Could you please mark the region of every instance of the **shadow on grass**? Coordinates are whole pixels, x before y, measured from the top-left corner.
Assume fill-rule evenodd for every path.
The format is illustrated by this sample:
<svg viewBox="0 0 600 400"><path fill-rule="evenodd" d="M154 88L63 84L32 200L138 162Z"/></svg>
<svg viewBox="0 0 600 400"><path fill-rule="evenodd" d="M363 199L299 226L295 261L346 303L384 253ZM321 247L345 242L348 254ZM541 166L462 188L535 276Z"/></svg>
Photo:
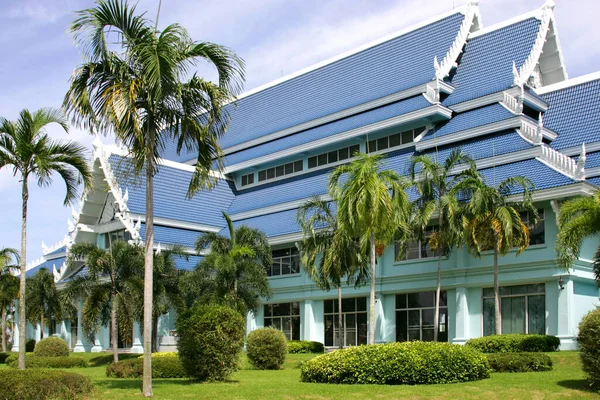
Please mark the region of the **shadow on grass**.
<svg viewBox="0 0 600 400"><path fill-rule="evenodd" d="M88 364L93 367L101 366L106 365L113 362L113 353L98 356L90 359ZM123 361L129 359L138 358L141 354L119 354L119 361Z"/></svg>
<svg viewBox="0 0 600 400"><path fill-rule="evenodd" d="M580 379L576 380L568 380L558 381L557 384L562 387L570 389L583 391L595 393L599 393L598 392L592 389L589 384L589 381L585 379Z"/></svg>
<svg viewBox="0 0 600 400"><path fill-rule="evenodd" d="M141 379L104 379L94 381L94 386L107 389L134 389L138 388L141 390L142 384ZM220 382L204 382L185 379L163 379L153 378L153 386L157 387L164 386L189 386L215 383L226 384L236 384L240 382L237 380L228 380Z"/></svg>

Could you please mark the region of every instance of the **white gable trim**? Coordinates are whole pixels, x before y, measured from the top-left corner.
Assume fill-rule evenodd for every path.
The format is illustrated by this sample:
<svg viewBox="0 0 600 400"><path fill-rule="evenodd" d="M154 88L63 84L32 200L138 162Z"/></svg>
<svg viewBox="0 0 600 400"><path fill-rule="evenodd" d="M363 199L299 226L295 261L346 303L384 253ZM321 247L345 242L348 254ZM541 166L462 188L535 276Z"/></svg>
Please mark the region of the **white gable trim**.
<svg viewBox="0 0 600 400"><path fill-rule="evenodd" d="M600 80L600 71L599 71L573 78L560 82L537 89L534 91L539 95L541 95L582 84L597 80Z"/></svg>

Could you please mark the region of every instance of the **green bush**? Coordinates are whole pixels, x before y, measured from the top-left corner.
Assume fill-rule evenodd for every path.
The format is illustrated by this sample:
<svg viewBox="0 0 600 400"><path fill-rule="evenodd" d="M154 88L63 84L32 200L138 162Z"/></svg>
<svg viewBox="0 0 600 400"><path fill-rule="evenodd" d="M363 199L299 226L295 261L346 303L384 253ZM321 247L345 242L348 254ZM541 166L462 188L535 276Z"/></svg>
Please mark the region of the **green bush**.
<svg viewBox="0 0 600 400"><path fill-rule="evenodd" d="M70 350L68 345L63 339L56 337L49 337L43 339L35 345L34 350L34 355L37 357L65 357L69 356Z"/></svg>
<svg viewBox="0 0 600 400"><path fill-rule="evenodd" d="M299 354L320 353L324 353L324 347L323 343L312 341L303 340L301 341L288 341L288 353L293 354Z"/></svg>
<svg viewBox="0 0 600 400"><path fill-rule="evenodd" d="M277 370L281 368L285 361L287 350L287 344L285 335L280 330L270 327L255 329L248 335L246 348L248 360L253 367L263 370Z"/></svg>
<svg viewBox="0 0 600 400"><path fill-rule="evenodd" d="M301 364L301 381L319 383L360 384L434 384L472 381L488 378L490 374L490 370L486 356L473 348L445 343L419 342L405 342L384 344L360 346L339 350L318 356Z"/></svg>
<svg viewBox="0 0 600 400"><path fill-rule="evenodd" d="M56 399L76 399L85 397L92 391L93 386L89 378L78 374L64 371L34 369L20 370L12 370L4 369L0 371L0 399L5 400L19 400L24 399L33 400Z"/></svg>
<svg viewBox="0 0 600 400"><path fill-rule="evenodd" d="M580 349L580 355L583 369L586 373L593 389L600 389L600 309L596 309L587 314L582 320L579 325L579 332L578 341Z"/></svg>
<svg viewBox="0 0 600 400"><path fill-rule="evenodd" d="M80 368L88 366L87 361L82 358L76 357L38 357L30 353L25 356L26 368ZM6 359L6 363L10 368L18 368L18 355L11 355Z"/></svg>
<svg viewBox="0 0 600 400"><path fill-rule="evenodd" d="M156 357L152 356L152 378L182 378L187 376L180 362L179 357ZM136 358L109 364L106 370L106 376L114 378L141 378L143 374L143 358Z"/></svg>
<svg viewBox="0 0 600 400"><path fill-rule="evenodd" d="M550 335L528 334L506 334L502 335L492 335L474 339L467 341L466 345L475 348L484 353L500 353L543 352L552 352L557 350L560 345L560 339L555 336Z"/></svg>
<svg viewBox="0 0 600 400"><path fill-rule="evenodd" d="M553 363L551 358L547 354L536 352L538 353L494 353L486 354L492 371L497 372L535 372L552 370Z"/></svg>
<svg viewBox="0 0 600 400"><path fill-rule="evenodd" d="M34 352L36 342L34 339L30 339L26 341L25 348L27 353L31 353Z"/></svg>
<svg viewBox="0 0 600 400"><path fill-rule="evenodd" d="M3 352L5 353L0 352L0 364L4 364L5 363L7 358L8 358L12 355L16 354L17 353Z"/></svg>
<svg viewBox="0 0 600 400"><path fill-rule="evenodd" d="M238 312L228 307L219 305L204 305L199 303L190 310L179 315L177 320L178 348L180 360L188 376L198 380L208 380L215 381L224 380L233 372L240 368L240 353L244 343L245 327L245 320Z"/></svg>

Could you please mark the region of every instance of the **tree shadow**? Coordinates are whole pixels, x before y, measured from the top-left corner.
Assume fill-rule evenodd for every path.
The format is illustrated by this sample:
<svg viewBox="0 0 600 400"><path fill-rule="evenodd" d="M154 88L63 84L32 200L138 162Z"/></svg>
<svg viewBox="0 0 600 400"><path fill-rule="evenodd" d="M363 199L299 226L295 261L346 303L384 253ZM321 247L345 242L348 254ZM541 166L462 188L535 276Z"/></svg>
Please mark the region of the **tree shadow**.
<svg viewBox="0 0 600 400"><path fill-rule="evenodd" d="M557 384L562 387L569 389L597 393L597 392L590 387L589 382L589 381L585 379L581 379L575 380L568 380L558 381Z"/></svg>
<svg viewBox="0 0 600 400"><path fill-rule="evenodd" d="M89 365L93 367L104 366L102 365L107 365L113 362L113 354L112 353L103 355L91 358L89 361ZM141 354L131 354L126 353L122 354L119 354L119 361L123 361L129 359L138 358Z"/></svg>
<svg viewBox="0 0 600 400"><path fill-rule="evenodd" d="M109 389L134 389L138 388L141 390L142 383L141 379L115 379L108 378L106 379L98 380L94 382L94 386ZM164 386L188 386L216 383L227 384L238 384L239 380L228 380L217 382L207 382L184 379L169 379L153 378L153 386L157 387Z"/></svg>

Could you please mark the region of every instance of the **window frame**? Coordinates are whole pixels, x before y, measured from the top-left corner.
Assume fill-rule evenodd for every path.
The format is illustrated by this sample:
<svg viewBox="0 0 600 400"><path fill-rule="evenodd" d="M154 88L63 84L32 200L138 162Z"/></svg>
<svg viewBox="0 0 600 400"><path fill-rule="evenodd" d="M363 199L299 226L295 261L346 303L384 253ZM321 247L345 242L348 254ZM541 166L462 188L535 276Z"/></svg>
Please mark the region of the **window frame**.
<svg viewBox="0 0 600 400"><path fill-rule="evenodd" d="M279 326L283 327L283 324L286 319L290 327L289 331L280 329L279 330L285 335L287 340L300 340L301 332L301 321L300 302L284 302L282 303L271 303L263 305L263 326L266 327L270 326L279 329L272 323L275 319L279 321ZM289 306L288 312L284 315L273 315L273 306L281 307L285 305ZM297 337L294 337L293 319L297 319L298 323ZM267 315L267 308L271 311L270 315ZM270 320L271 324L267 325L267 319ZM298 310L298 314L294 314L294 310ZM296 307L293 307L295 303ZM289 332L289 335L285 333Z"/></svg>
<svg viewBox="0 0 600 400"><path fill-rule="evenodd" d="M351 346L347 344L347 315L354 315L354 340L357 346L368 343L368 301L367 297L360 296L356 297L342 298L342 308L341 312L344 326L343 333L344 347ZM339 326L336 330L336 325L339 320L339 309L336 313L336 307L338 307L338 298L334 299L328 299L324 300L323 309L323 323L324 343L327 347L339 347L339 344L336 346L336 341L338 337ZM365 315L367 326L367 332L365 335L364 343L360 340L359 315ZM328 346L326 337L327 331L327 317L332 317L332 344ZM354 300L354 309L350 311L344 311L344 302L349 300ZM358 301L363 299L365 302L365 310L359 310ZM326 302L332 302L331 312L326 311Z"/></svg>
<svg viewBox="0 0 600 400"><path fill-rule="evenodd" d="M282 179L288 176L304 171L304 163L303 159L296 159L296 160L277 165L262 169L258 171L258 178L257 182L251 185L260 184L268 181L272 181ZM291 165L291 172L287 172ZM249 184L245 186L252 186Z"/></svg>
<svg viewBox="0 0 600 400"><path fill-rule="evenodd" d="M432 331L435 327L435 321L433 325L423 325L423 311L433 310L434 315L433 317L435 320L436 299L436 291L423 291L421 292L414 292L396 293L394 299L395 303L394 307L395 327L395 341L399 342L398 337L399 324L398 319L399 312L406 312L406 334L407 342L409 341L410 333L410 311L419 311L419 339L414 339L417 340L423 341L423 333L424 327ZM441 333L446 335L444 341L448 342L449 340L448 334L449 330L449 318L450 316L448 310L448 294L447 290L442 290L440 294L441 299L445 297L445 305L440 305L440 317L445 309L445 313L446 319L444 323L438 323L438 340ZM419 295L422 294L431 294L434 303L430 306L411 307L409 304L409 295ZM401 308L398 303L399 296L405 296L405 307ZM444 326L444 330L439 329Z"/></svg>
<svg viewBox="0 0 600 400"><path fill-rule="evenodd" d="M276 252L285 251L289 251L289 255L276 256L272 256L273 263L267 268L267 272L268 278L279 277L284 277L298 275L300 274L300 255L298 250L295 246L292 246L279 249L273 249L272 254ZM285 274L283 272L283 259L287 259L285 258L289 258L289 264L290 272ZM274 269L276 260L279 261L279 274L273 274ZM295 269L291 268L295 265ZM294 259L297 261L294 263Z"/></svg>

